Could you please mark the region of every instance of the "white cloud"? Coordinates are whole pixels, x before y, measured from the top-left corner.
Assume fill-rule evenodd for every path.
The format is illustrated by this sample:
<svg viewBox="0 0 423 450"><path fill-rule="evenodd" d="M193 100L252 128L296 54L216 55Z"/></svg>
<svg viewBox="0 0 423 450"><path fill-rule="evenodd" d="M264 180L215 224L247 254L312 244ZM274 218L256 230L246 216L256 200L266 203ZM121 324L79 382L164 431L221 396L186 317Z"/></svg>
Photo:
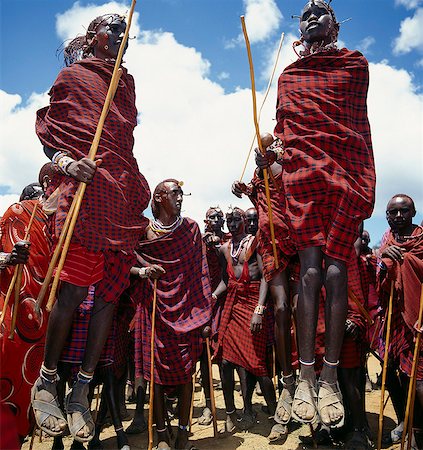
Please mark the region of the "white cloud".
<svg viewBox="0 0 423 450"><path fill-rule="evenodd" d="M241 174L253 134L251 90L241 89L226 94L221 84L209 80L210 64L195 48L188 48L177 42L173 34L165 32L143 31L131 42L125 59L129 70L135 77L137 88L137 106L141 114L141 124L136 128L134 152L138 160L141 172L146 176L152 188L163 179L173 177L185 181L184 191L193 193L184 199L184 214L193 218L201 224L206 210L211 205L219 204L224 210L231 204L246 208L250 205L247 200L240 201L230 193L230 186ZM413 195L418 206L423 204L421 185L422 158L421 149L423 145L421 131L423 98L416 91L411 75L405 71L392 68L386 61L370 65L369 117L371 123L378 178L376 216L382 218L387 199L395 193L402 191ZM37 109L48 104L47 94L33 94L27 104L22 104L19 96L0 92L0 102L2 106L1 135L3 150L0 154L0 178L2 185L11 186L10 192L20 193L24 185L36 180L39 168L46 160L34 131L35 113ZM284 67L297 59L291 44L298 37L288 33L285 39L273 86L263 110L260 128L264 131L272 131L274 127L277 77ZM65 16L69 23L86 23L100 13L87 7L76 10L74 5L72 15ZM277 44L269 45L268 66L255 76L268 80L273 64ZM15 200L0 196L0 209ZM252 160L243 179L248 181L253 171ZM73 36L78 32L71 28L60 36ZM264 92L257 92L257 105L261 105Z"/></svg>
<svg viewBox="0 0 423 450"><path fill-rule="evenodd" d="M370 52L370 48L376 41L374 37L372 36L368 36L363 39L362 40L357 47L357 49L361 51L364 54L369 54Z"/></svg>
<svg viewBox="0 0 423 450"><path fill-rule="evenodd" d="M405 7L408 9L413 9L423 3L423 0L395 0L395 4L398 5L400 5Z"/></svg>
<svg viewBox="0 0 423 450"><path fill-rule="evenodd" d="M418 50L421 52L423 48L423 8L418 8L415 12L413 17L408 17L401 22L400 29L400 35L394 40L393 47L394 54L398 55L408 53L414 49Z"/></svg>
<svg viewBox="0 0 423 450"><path fill-rule="evenodd" d="M224 72L219 73L217 77L219 80L223 80L228 79L230 78L230 74L228 72L222 71Z"/></svg>
<svg viewBox="0 0 423 450"><path fill-rule="evenodd" d="M268 40L278 29L283 16L276 3L275 0L243 0L245 11L245 23L249 40L251 44L259 43ZM225 48L232 48L244 42L244 36L242 32L236 38L226 43Z"/></svg>

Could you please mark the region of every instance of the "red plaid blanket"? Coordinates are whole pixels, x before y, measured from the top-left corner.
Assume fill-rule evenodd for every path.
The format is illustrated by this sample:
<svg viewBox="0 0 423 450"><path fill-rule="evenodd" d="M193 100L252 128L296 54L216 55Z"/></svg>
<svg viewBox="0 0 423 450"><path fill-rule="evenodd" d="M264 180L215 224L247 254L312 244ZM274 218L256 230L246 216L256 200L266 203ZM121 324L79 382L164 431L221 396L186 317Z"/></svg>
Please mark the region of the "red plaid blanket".
<svg viewBox="0 0 423 450"><path fill-rule="evenodd" d="M98 168L92 183L87 187L74 234L75 239L91 251L120 250L133 251L146 225L146 219L141 215L148 204L150 193L146 180L139 172L137 163L132 152L134 142L133 130L137 123L137 113L135 105L135 90L133 77L124 71L104 126L97 154L103 161L102 166ZM90 58L75 63L60 72L50 92L50 105L37 111L36 131L43 145L51 148L68 152L76 160L87 157L105 99L114 65L96 58ZM75 180L69 177L59 176L52 189L60 187L60 194L55 221L55 236L59 235L78 184Z"/></svg>
<svg viewBox="0 0 423 450"><path fill-rule="evenodd" d="M250 197L258 213L259 223L259 230L257 234L258 242L257 251L261 255L263 263L263 271L266 281L269 282L275 274L283 270L287 267L290 257L296 253L295 247L289 235L289 228L286 222L285 196L283 192L283 187L281 177L281 173L275 177L278 188L278 190L270 179L269 184L270 201L272 209L273 221L279 266L279 269L276 269L270 230L270 226L264 180L255 175L251 182L254 188L253 193Z"/></svg>
<svg viewBox="0 0 423 450"><path fill-rule="evenodd" d="M404 249L404 260L400 263L394 262L389 257L382 260L388 269L387 275L378 287L382 303L386 306L388 303L391 280L394 280L394 296L391 331L391 341L389 350L393 357L399 359L401 370L410 376L413 358L415 333L414 326L417 320L420 303L420 294L423 281L423 228L416 225L411 237L404 242L397 242L391 232L387 233L383 244L380 250L382 252L387 246L396 245ZM423 349L421 349L418 367L418 379L423 379Z"/></svg>
<svg viewBox="0 0 423 450"><path fill-rule="evenodd" d="M369 123L367 117L368 63L360 52L343 49L313 54L302 58L287 67L279 78L278 91L276 135L282 140L285 148L282 176L286 198L286 212L291 236L299 250L319 245L328 256L346 261L349 259L359 223L371 215L374 203L375 173Z"/></svg>
<svg viewBox="0 0 423 450"><path fill-rule="evenodd" d="M149 264L161 264L167 272L157 281L157 297L155 347L155 382L164 385L172 385L185 384L191 380L191 376L202 350L201 327L211 320L211 294L210 281L205 251L200 230L197 223L185 217L182 224L171 233L150 241L141 241L136 252ZM137 281L132 291L132 297L138 303L135 333L135 361L138 375L143 374L146 379L150 380L150 359L151 319L154 281L146 279Z"/></svg>

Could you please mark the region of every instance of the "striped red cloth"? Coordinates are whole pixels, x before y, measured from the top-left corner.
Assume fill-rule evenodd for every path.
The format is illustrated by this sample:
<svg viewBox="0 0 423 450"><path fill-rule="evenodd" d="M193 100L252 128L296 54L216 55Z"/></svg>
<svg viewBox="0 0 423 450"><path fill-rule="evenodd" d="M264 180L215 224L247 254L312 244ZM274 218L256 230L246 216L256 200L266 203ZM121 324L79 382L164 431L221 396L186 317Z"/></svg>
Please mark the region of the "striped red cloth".
<svg viewBox="0 0 423 450"><path fill-rule="evenodd" d="M255 175L251 182L253 187L253 192L250 198L254 205L258 213L259 223L259 230L257 234L258 242L257 250L262 258L263 264L263 273L267 282L271 280L275 274L283 270L287 267L290 257L296 253L295 247L289 235L289 228L286 222L285 196L283 192L283 186L280 173L275 178L278 189L275 186L273 182L269 181L270 202L272 209L273 223L279 268L276 270L271 234L266 194L265 189L264 180Z"/></svg>
<svg viewBox="0 0 423 450"><path fill-rule="evenodd" d="M237 365L244 368L256 376L268 376L266 361L266 346L268 337L267 326L267 320L263 319L261 332L253 334L250 329L250 325L254 310L258 303L260 287L260 280L256 281L251 281L248 273L248 262L246 260L241 278L236 280L231 262L228 262L227 268L229 279L227 290L227 296L222 315L215 357L217 361L224 359Z"/></svg>
<svg viewBox="0 0 423 450"><path fill-rule="evenodd" d="M423 228L415 225L412 235L403 242L396 241L392 232L387 233L386 238L380 250L381 254L387 246L396 245L403 249L404 260L400 263L394 261L389 258L382 259L388 270L383 282L380 273L378 288L382 304L387 307L389 296L391 281L394 280L394 296L391 331L391 338L389 351L393 358L399 360L401 370L409 376L411 373L416 333L413 326L417 322L420 300L421 286L423 282ZM421 348L418 364L418 374L417 379L423 380L423 348Z"/></svg>
<svg viewBox="0 0 423 450"><path fill-rule="evenodd" d="M316 53L301 58L286 68L279 78L278 92L276 136L282 140L284 147L282 180L286 197L286 212L290 235L298 250L321 245L324 254L348 262L359 224L373 211L375 187L375 173L369 123L367 117L368 63L360 52L343 49Z"/></svg>
<svg viewBox="0 0 423 450"><path fill-rule="evenodd" d="M13 411L13 416L18 434L22 438L26 437L33 425L32 417L28 415L30 404L30 391L35 381L38 377L43 359L45 336L49 314L42 308L39 316L35 311L35 303L47 270L50 258L51 244L48 232L47 219L38 200L29 200L11 205L0 220L0 251L10 252L16 242L23 239L34 207L39 205L30 232L30 239L31 244L29 262L24 266L14 340L8 339L10 331L14 303L12 294L8 307L5 312L5 317L0 336L0 402ZM0 283L0 310L3 309L4 300L15 268L11 267L1 270ZM1 421L0 428L0 436L13 429ZM0 446L0 448L13 448L5 446Z"/></svg>
<svg viewBox="0 0 423 450"><path fill-rule="evenodd" d="M189 382L203 348L201 330L211 320L211 287L205 251L200 230L196 222L188 218L184 218L181 224L172 232L155 239L141 242L136 251L148 264L160 264L167 272L157 280L157 306L156 313L154 382L164 385L177 385ZM140 303L137 308L135 330L135 360L137 376L143 375L148 381L150 377L150 359L151 321L154 280L146 279L135 281L131 295L135 302Z"/></svg>
<svg viewBox="0 0 423 450"><path fill-rule="evenodd" d="M148 204L150 193L146 180L140 173L132 151L134 142L133 131L137 123L137 111L135 105L135 90L133 77L123 67L123 73L115 96L104 125L96 157L103 161L97 171L91 184L87 187L74 233L74 239L89 250L97 252L106 250L131 252L135 247L148 222L142 214ZM87 156L92 142L111 78L114 64L96 58L87 58L61 70L50 92L50 105L37 111L36 132L43 145L56 150L65 151L76 160ZM55 216L55 236L59 235L77 187L79 183L71 177L60 176L51 187L52 191L60 186L60 193L57 212Z"/></svg>

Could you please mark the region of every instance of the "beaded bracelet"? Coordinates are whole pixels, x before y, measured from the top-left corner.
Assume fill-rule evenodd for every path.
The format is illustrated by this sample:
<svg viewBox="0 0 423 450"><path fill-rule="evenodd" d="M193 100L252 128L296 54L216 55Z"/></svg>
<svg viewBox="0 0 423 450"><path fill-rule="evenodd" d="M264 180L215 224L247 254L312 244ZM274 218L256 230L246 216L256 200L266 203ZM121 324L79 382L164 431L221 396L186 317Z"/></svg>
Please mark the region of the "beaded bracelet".
<svg viewBox="0 0 423 450"><path fill-rule="evenodd" d="M255 314L259 315L263 315L265 311L266 307L267 306L261 305L257 305L254 311Z"/></svg>

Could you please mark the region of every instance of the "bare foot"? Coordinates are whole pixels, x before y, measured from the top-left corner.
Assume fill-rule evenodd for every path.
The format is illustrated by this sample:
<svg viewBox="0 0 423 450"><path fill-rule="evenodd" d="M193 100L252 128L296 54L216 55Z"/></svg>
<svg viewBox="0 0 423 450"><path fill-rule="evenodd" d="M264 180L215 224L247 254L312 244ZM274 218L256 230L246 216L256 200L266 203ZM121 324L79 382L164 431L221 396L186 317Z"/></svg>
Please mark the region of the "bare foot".
<svg viewBox="0 0 423 450"><path fill-rule="evenodd" d="M274 424L268 437L269 442L276 442L280 445L284 443L287 439L288 435L288 428L287 426L282 424L278 423Z"/></svg>
<svg viewBox="0 0 423 450"><path fill-rule="evenodd" d="M199 417L198 422L199 425L203 425L206 426L211 424L213 420L212 412L211 412L210 408L206 407L203 410L202 415Z"/></svg>
<svg viewBox="0 0 423 450"><path fill-rule="evenodd" d="M283 389L280 395L275 413L275 421L280 424L287 424L291 418L292 406L293 401L295 393L295 381L293 376L289 379L290 383L283 383Z"/></svg>
<svg viewBox="0 0 423 450"><path fill-rule="evenodd" d="M235 410L233 413L229 414L227 414L227 416L225 424L225 430L227 433L231 433L235 431L236 430L236 426L238 422L239 417Z"/></svg>
<svg viewBox="0 0 423 450"><path fill-rule="evenodd" d="M344 408L342 402L342 395L340 391L338 382L331 384L324 381L319 381L318 407L319 413L322 423L328 426L338 428L342 426L344 421Z"/></svg>
<svg viewBox="0 0 423 450"><path fill-rule="evenodd" d="M67 423L60 409L57 398L56 381L48 382L40 378L38 378L35 383L32 389L32 403L36 420L39 427L48 434L52 436L57 436L62 434L67 427ZM43 412L43 406L45 402L47 411Z"/></svg>
<svg viewBox="0 0 423 450"><path fill-rule="evenodd" d="M70 431L74 438L82 442L91 440L94 435L94 423L90 411L90 406L88 400L88 395L89 387L88 383L82 383L77 381L67 399L66 406Z"/></svg>
<svg viewBox="0 0 423 450"><path fill-rule="evenodd" d="M306 380L300 379L295 393L292 405L292 415L298 420L305 423L314 422L317 418L316 408L317 400L317 396L315 387L310 382Z"/></svg>

